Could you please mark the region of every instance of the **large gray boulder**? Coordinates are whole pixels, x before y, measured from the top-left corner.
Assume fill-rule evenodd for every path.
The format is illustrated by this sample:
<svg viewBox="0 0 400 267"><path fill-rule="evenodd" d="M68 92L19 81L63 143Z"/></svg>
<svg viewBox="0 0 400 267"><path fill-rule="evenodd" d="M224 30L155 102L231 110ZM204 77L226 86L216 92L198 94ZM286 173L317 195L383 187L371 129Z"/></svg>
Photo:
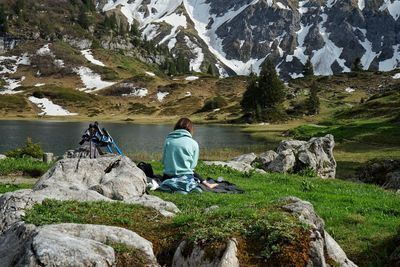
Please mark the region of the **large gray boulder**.
<svg viewBox="0 0 400 267"><path fill-rule="evenodd" d="M185 255L184 251L187 245L187 241L183 241L178 247L174 255L172 265L174 267L189 267L193 266L202 267L240 267L239 262L237 254L237 243L235 239L230 239L226 242L226 246L222 252L222 257L218 258L210 259L206 254L205 250L199 246L195 245L189 255ZM221 253L215 253L217 255Z"/></svg>
<svg viewBox="0 0 400 267"><path fill-rule="evenodd" d="M294 165L295 167L296 160L295 156L292 150L288 149L287 150L283 150L279 152L278 156L271 162L266 166L267 171L278 172L287 172L293 169Z"/></svg>
<svg viewBox="0 0 400 267"><path fill-rule="evenodd" d="M46 173L42 176L33 189L38 190L48 187L73 187L79 190L86 190L94 186L98 186L96 191L111 199L122 200L127 197L144 194L146 187L146 176L129 158L125 157L113 156L115 157L102 157L94 159L86 158L69 158L60 160Z"/></svg>
<svg viewBox="0 0 400 267"><path fill-rule="evenodd" d="M153 253L152 244L135 233L122 228L97 225L88 225L70 224L48 225L38 227L21 222L17 222L0 237L0 258L1 266L25 266L29 267L50 266L80 266L84 267L89 266L115 266L116 260L115 251L109 244L122 244L127 247L141 252L141 257L145 257L146 266L159 266Z"/></svg>
<svg viewBox="0 0 400 267"><path fill-rule="evenodd" d="M251 164L257 157L258 156L254 153L250 153L248 154L244 154L239 156L232 159L231 161L238 162L246 163L247 164Z"/></svg>
<svg viewBox="0 0 400 267"><path fill-rule="evenodd" d="M373 160L368 162L358 169L357 175L359 180L366 183L371 183L379 185L386 189L395 190L395 191L400 190L400 160L386 159L382 159L380 160Z"/></svg>
<svg viewBox="0 0 400 267"><path fill-rule="evenodd" d="M46 199L86 201L122 201L154 208L165 216L174 216L179 210L173 203L164 201L158 197L145 195L146 181L146 176L129 158L113 155L91 159L81 154L72 153L70 157L65 157L59 161L45 174L41 177L32 190L20 190L0 195L0 260L1 266L116 266L115 252L108 244L115 243L120 243L140 252L144 258L147 266L159 266L155 258L150 242L132 232L122 228L105 226L66 224L37 227L24 224L23 219L26 210L32 208L34 204L41 203Z"/></svg>
<svg viewBox="0 0 400 267"><path fill-rule="evenodd" d="M306 169L310 169L316 172L316 174L322 178L334 178L336 174L336 167L337 165L333 155L333 150L335 143L332 135L329 134L324 137L312 138L307 142L295 140L289 141L282 141L279 145L277 149L278 154L272 161L268 160L264 160L263 169L274 172L298 172ZM274 155L270 152L271 158Z"/></svg>
<svg viewBox="0 0 400 267"><path fill-rule="evenodd" d="M270 163L278 157L278 153L272 150L270 150L268 151L263 153L258 156L253 163L258 163L262 165L263 166L268 166L269 164Z"/></svg>
<svg viewBox="0 0 400 267"><path fill-rule="evenodd" d="M336 167L337 165L333 155L333 149L335 144L333 136L329 134L324 137L314 138L310 139L308 142L295 140L283 141L279 144L276 152L271 150L261 154L260 156L257 156L253 153L241 155L229 161L206 161L205 164L210 165L225 166L243 172L255 171L261 173L265 173L264 170L271 172L277 172L282 173L291 172L295 173L308 169L315 171L316 174L322 178L334 178L336 174Z"/></svg>
<svg viewBox="0 0 400 267"><path fill-rule="evenodd" d="M334 261L338 266L345 267L356 267L357 265L347 258L346 254L337 243L324 229L324 221L316 213L311 203L300 199L296 197L288 197L280 200L283 203L282 208L288 212L293 214L298 217L301 222L310 226L310 258L307 266L332 266L326 262L329 259Z"/></svg>

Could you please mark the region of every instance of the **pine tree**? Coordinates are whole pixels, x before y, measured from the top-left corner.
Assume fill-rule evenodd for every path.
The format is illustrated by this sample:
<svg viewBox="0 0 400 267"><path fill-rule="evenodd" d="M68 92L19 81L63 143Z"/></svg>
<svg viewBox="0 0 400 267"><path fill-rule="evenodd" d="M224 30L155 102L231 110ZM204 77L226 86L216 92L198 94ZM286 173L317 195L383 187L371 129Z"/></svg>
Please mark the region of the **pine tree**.
<svg viewBox="0 0 400 267"><path fill-rule="evenodd" d="M357 57L352 64L351 70L354 72L358 72L362 70L363 68L362 69L361 59L358 57Z"/></svg>
<svg viewBox="0 0 400 267"><path fill-rule="evenodd" d="M20 15L25 6L25 1L23 0L17 0L15 3L14 7L14 11L16 15Z"/></svg>
<svg viewBox="0 0 400 267"><path fill-rule="evenodd" d="M140 35L140 33L137 25L136 24L135 22L133 25L132 23L130 30L130 34L134 36L135 37L139 37Z"/></svg>
<svg viewBox="0 0 400 267"><path fill-rule="evenodd" d="M4 33L8 32L8 25L7 16L5 12L4 6L1 3L0 8L0 33Z"/></svg>
<svg viewBox="0 0 400 267"><path fill-rule="evenodd" d="M258 79L256 75L255 75L252 71L248 77L246 91L244 92L243 97L240 103L241 107L243 108L244 112L255 112L257 107L258 93Z"/></svg>
<svg viewBox="0 0 400 267"><path fill-rule="evenodd" d="M95 11L95 5L93 1L94 0L82 0L85 12L86 11L91 11L89 12Z"/></svg>
<svg viewBox="0 0 400 267"><path fill-rule="evenodd" d="M272 62L268 60L262 67L258 81L259 95L259 103L263 109L268 108L277 108L284 101L285 97L285 87L283 83L278 76L276 72L275 67Z"/></svg>
<svg viewBox="0 0 400 267"><path fill-rule="evenodd" d="M311 61L310 58L308 58L304 66L303 73L304 77L313 76L314 74L313 66Z"/></svg>
<svg viewBox="0 0 400 267"><path fill-rule="evenodd" d="M207 73L212 76L215 76L214 70L212 65L210 63L207 70Z"/></svg>
<svg viewBox="0 0 400 267"><path fill-rule="evenodd" d="M309 114L312 115L318 114L320 110L320 101L318 95L318 89L319 91L317 84L314 82L311 86L310 90L310 94L308 99L307 100L307 109Z"/></svg>
<svg viewBox="0 0 400 267"><path fill-rule="evenodd" d="M83 9L82 8L79 14L78 21L78 22L81 27L85 29L88 29L90 25L90 21L86 11Z"/></svg>

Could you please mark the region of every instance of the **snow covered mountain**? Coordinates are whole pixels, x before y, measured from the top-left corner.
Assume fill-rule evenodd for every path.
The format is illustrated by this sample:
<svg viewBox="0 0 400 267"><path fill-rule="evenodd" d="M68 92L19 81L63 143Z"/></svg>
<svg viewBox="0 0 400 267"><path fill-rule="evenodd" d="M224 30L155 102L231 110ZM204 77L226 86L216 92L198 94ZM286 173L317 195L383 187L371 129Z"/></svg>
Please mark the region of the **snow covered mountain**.
<svg viewBox="0 0 400 267"><path fill-rule="evenodd" d="M235 0L97 0L97 8L103 11L118 10L126 17L128 23L138 25L143 37L161 44L167 44L172 53L183 53L190 58L191 68L195 71L206 70L210 64L216 68L221 76L232 74L247 74L251 70L258 71L263 61L268 58L274 62L282 77L301 77L306 60L310 59L314 67L315 74L324 75L349 71L357 58L361 60L362 69L388 71L400 66L400 0Z"/></svg>

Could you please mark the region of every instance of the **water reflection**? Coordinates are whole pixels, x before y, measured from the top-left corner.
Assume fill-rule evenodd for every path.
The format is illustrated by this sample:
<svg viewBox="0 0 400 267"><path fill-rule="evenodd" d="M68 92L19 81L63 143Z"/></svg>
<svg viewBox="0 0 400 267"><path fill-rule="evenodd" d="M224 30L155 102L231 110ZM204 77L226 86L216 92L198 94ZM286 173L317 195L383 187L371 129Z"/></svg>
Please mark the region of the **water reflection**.
<svg viewBox="0 0 400 267"><path fill-rule="evenodd" d="M41 143L44 150L60 155L69 149L76 148L84 131L88 126L88 122L64 122L42 121L0 121L0 153L21 146L28 136L34 140L32 141ZM161 152L164 140L167 134L172 131L173 125L150 125L126 123L101 123L100 126L105 127L114 138L121 149L126 153L144 151L151 153L156 152ZM210 125L195 125L195 138L199 143L200 147L205 149L224 148L235 148L244 147L257 144L247 133L240 132L240 128Z"/></svg>

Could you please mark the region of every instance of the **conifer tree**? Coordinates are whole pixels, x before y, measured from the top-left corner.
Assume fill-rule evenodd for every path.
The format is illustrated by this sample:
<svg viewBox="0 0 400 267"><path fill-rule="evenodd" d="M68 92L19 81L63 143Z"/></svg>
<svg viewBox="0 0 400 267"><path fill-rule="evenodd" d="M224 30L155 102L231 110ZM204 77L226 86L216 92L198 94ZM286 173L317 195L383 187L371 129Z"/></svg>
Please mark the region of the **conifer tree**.
<svg viewBox="0 0 400 267"><path fill-rule="evenodd" d="M240 104L244 111L245 112L256 112L258 95L257 97L258 91L258 79L255 73L251 72L247 80L247 86Z"/></svg>
<svg viewBox="0 0 400 267"><path fill-rule="evenodd" d="M81 27L85 29L88 29L90 25L90 21L86 11L83 9L82 8L79 14L78 21L78 22Z"/></svg>
<svg viewBox="0 0 400 267"><path fill-rule="evenodd" d="M279 106L284 101L285 97L285 87L283 83L280 79L276 72L275 67L272 62L268 60L262 67L258 81L259 103L262 109L269 108L275 108Z"/></svg>
<svg viewBox="0 0 400 267"><path fill-rule="evenodd" d="M0 33L4 33L8 32L8 25L7 16L5 12L4 6L1 3L0 8Z"/></svg>
<svg viewBox="0 0 400 267"><path fill-rule="evenodd" d="M24 9L25 5L25 1L23 0L17 0L15 3L14 7L14 11L16 15L20 15L21 11Z"/></svg>
<svg viewBox="0 0 400 267"><path fill-rule="evenodd" d="M354 72L357 72L362 70L363 68L362 69L361 59L358 57L357 57L352 64L351 70Z"/></svg>
<svg viewBox="0 0 400 267"><path fill-rule="evenodd" d="M304 66L303 73L304 77L313 76L314 74L313 66L311 61L310 58L308 58Z"/></svg>
<svg viewBox="0 0 400 267"><path fill-rule="evenodd" d="M214 70L212 65L210 63L207 70L207 73L212 76L215 76Z"/></svg>
<svg viewBox="0 0 400 267"><path fill-rule="evenodd" d="M308 112L310 115L314 115L319 113L320 109L320 101L318 95L318 87L316 83L314 82L311 86L310 90L310 94L308 99L307 100L307 106Z"/></svg>

